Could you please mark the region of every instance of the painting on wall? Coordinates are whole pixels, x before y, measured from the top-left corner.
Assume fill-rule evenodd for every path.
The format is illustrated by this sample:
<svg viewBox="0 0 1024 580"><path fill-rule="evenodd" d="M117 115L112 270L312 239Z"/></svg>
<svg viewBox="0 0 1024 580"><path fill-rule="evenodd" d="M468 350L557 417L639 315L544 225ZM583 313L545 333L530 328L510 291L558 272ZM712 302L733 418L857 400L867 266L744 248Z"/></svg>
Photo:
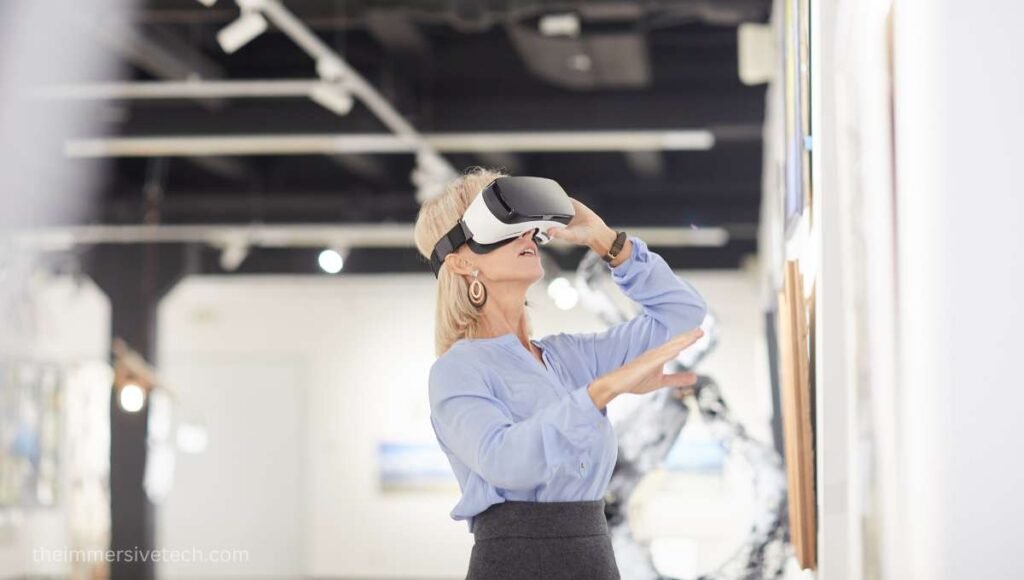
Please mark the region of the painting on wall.
<svg viewBox="0 0 1024 580"><path fill-rule="evenodd" d="M385 492L417 492L458 491L458 485L446 456L436 442L400 441L380 441L377 448L378 476L379 488Z"/></svg>
<svg viewBox="0 0 1024 580"><path fill-rule="evenodd" d="M802 158L802 178L805 208L810 208L813 201L813 189L811 165L811 159L814 150L812 137L813 131L811 112L811 82L810 75L812 58L810 37L811 22L809 0L798 0L798 62L801 123L803 147Z"/></svg>
<svg viewBox="0 0 1024 580"><path fill-rule="evenodd" d="M49 507L56 503L58 491L58 460L60 416L61 372L57 365L24 360L0 359L0 509Z"/></svg>
<svg viewBox="0 0 1024 580"><path fill-rule="evenodd" d="M802 278L797 261L787 261L784 288L779 298L778 317L782 414L788 496L788 504L791 541L802 569L816 568L816 533L817 527L813 425L813 408L810 361L811 319L814 300L805 300Z"/></svg>
<svg viewBox="0 0 1024 580"><path fill-rule="evenodd" d="M785 0L783 8L784 25L782 31L784 115L785 145L785 169L784 218L786 237L791 236L802 215L807 215L812 202L811 161L813 146L811 127L810 36L810 13L808 0Z"/></svg>

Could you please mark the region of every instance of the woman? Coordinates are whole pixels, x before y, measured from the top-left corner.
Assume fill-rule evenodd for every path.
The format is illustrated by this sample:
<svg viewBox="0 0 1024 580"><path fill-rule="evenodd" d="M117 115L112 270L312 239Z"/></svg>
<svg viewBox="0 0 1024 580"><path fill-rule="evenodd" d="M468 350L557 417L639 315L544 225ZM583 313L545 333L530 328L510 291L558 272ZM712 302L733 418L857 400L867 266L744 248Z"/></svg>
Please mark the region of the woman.
<svg viewBox="0 0 1024 580"><path fill-rule="evenodd" d="M428 374L432 426L460 484L462 497L449 516L467 521L474 538L467 579L619 579L604 512L604 494L617 457L617 440L606 413L606 404L622 393L644 394L664 387L688 387L696 381L692 373L663 374L663 366L702 335L699 326L707 311L702 297L639 239L630 235L609 264L613 279L628 296L643 306L643 314L601 333L557 334L534 340L525 308L526 290L544 276L533 230L488 253L477 254L466 244L446 256L439 270L435 341L438 358ZM419 253L428 258L436 242L455 225L477 193L502 174L476 168L452 182L443 194L423 204L414 230ZM618 234L590 209L573 199L575 215L567 227L549 230L550 237L589 247L601 256L607 256Z"/></svg>

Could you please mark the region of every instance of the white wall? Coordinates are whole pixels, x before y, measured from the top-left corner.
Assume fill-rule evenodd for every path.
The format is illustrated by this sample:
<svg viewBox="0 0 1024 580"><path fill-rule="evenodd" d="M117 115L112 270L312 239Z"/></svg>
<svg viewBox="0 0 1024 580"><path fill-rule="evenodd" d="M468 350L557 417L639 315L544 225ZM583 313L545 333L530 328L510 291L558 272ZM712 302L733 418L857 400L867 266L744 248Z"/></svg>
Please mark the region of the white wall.
<svg viewBox="0 0 1024 580"><path fill-rule="evenodd" d="M206 426L209 444L203 453L179 453L174 462L174 488L159 506L157 546L177 550L244 550L248 555L225 563L159 562L160 577L171 578L205 572L212 574L293 576L301 568L305 543L304 487L306 459L305 406L305 366L301 358L275 353L238 353L233 355L194 353L184 359L167 357L168 365L160 375L175 386L180 403L175 409L182 420ZM229 421L219 420L216 415L231 416Z"/></svg>
<svg viewBox="0 0 1024 580"><path fill-rule="evenodd" d="M1020 181L1024 127L1024 43L1020 33L1024 4L1016 0L985 0L968 4L946 0L908 0L895 3L897 182L900 387L890 402L898 415L899 490L893 579L1024 578L1024 564L1020 556L1020 524L1024 517L1024 455L1020 450L1020 411L1024 406L1021 372L1024 280L1024 187Z"/></svg>
<svg viewBox="0 0 1024 580"><path fill-rule="evenodd" d="M871 0L856 3L828 1L814 4L812 31L813 70L812 109L815 145L812 172L815 191L811 245L816 251L817 286L816 323L816 442L818 521L818 575L832 580L856 579L877 574L881 544L878 521L890 507L884 489L888 485L875 474L890 471L877 466L892 463L886 442L892 423L886 397L894 388L893 358L895 334L893 260L892 122L890 104L888 17L890 1Z"/></svg>
<svg viewBox="0 0 1024 580"><path fill-rule="evenodd" d="M175 486L159 516L160 540L190 537L185 520L194 513L190 506L203 495L204 482L217 482L219 469L251 471L267 461L300 471L293 499L265 487L272 470L247 485L247 495L231 499L220 508L232 522L249 513L249 525L235 540L250 551L253 561L267 563L278 545L291 541L288 529L299 524L301 555L277 573L318 576L400 575L442 577L456 567L469 544L465 529L446 518L456 498L449 493L391 498L376 491L376 446L379 439L402 436L433 440L429 422L416 421L426 416L425 378L432 360L432 276L349 276L334 278L190 278L177 288L161 307L160 368L184 392L183 401L196 408L186 394L193 390L218 391L224 382L199 376L194 365L221 368L220 377L230 376L233 368L245 376L243 400L228 395L204 398L201 412L210 426L210 453L219 445L217 434L251 429L248 401L254 393L260 404L285 404L290 397L302 397L300 443L293 451L257 449L228 458L230 462L220 467L197 461L180 466ZM289 370L269 376L247 371L248 366L273 362ZM295 501L296 510L267 511L268 504ZM282 429L278 421L269 421L263 428L272 434ZM222 525L216 517L203 522L208 529ZM212 574L224 568L194 571Z"/></svg>
<svg viewBox="0 0 1024 580"><path fill-rule="evenodd" d="M820 1L816 30L822 35L815 71L817 75L816 199L822 246L819 297L819 462L821 578L1022 578L1024 569L1015 551L1024 509L1024 462L1014 444L1022 396L1018 357L1024 312L1019 303L1024 284L1023 199L1019 173L1024 127L1024 46L1016 29L1024 14L1019 1L989 0L968 6L944 0L869 0L862 2ZM887 68L891 7L894 73L891 85ZM894 113L890 115L889 89L894 96Z"/></svg>
<svg viewBox="0 0 1024 580"><path fill-rule="evenodd" d="M763 304L756 263L751 263L747 270L682 272L678 273L694 284L706 299L710 309L717 319L720 343L697 370L712 376L720 383L723 394L735 417L746 426L750 436L772 445L771 422L772 407L766 343Z"/></svg>
<svg viewBox="0 0 1024 580"><path fill-rule="evenodd" d="M845 305L846 295L843 282L842 221L837 147L840 142L837 117L836 82L840 58L836 53L842 49L837 7L834 2L812 2L811 51L815 56L812 62L812 122L815 144L812 166L812 180L815 185L814 223L819 224L813 243L820 247L816 296L815 336L816 340L816 447L818 531L818 574L821 579L840 580L860 578L856 522L860 516L851 513L852 488L848 463L853 440L849 435L853 412L846 368Z"/></svg>
<svg viewBox="0 0 1024 580"><path fill-rule="evenodd" d="M434 279L428 275L316 277L190 277L167 297L160 311L160 371L182 394L182 406L205 418L210 430L209 458L180 455L175 487L159 512L158 545L189 540L206 548L221 548L230 532L235 544L249 548L253 562L279 561L274 573L329 577L463 577L473 539L463 522L452 521L448 515L457 500L457 490L416 495L384 494L377 490L375 452L379 438L433 440L426 394L426 374L433 360L432 331ZM687 276L708 299L721 320L722 344L703 369L718 377L737 415L748 421L752 431L768 440L770 403L764 362L761 317L755 277L745 272L700 272ZM302 443L294 450L262 444L239 454L227 447L255 428L254 414L263 413L273 404L300 422ZM563 330L599 330L602 325L588 314L555 310L539 285L529 294L536 336ZM244 569L237 566L163 569L176 575L234 573ZM266 419L263 430L287 438L293 437L294 420ZM301 556L276 560L276 551L294 535L302 549ZM233 472L264 474L243 484ZM246 485L238 494L227 495L231 485ZM275 508L274 503L296 506L296 510Z"/></svg>

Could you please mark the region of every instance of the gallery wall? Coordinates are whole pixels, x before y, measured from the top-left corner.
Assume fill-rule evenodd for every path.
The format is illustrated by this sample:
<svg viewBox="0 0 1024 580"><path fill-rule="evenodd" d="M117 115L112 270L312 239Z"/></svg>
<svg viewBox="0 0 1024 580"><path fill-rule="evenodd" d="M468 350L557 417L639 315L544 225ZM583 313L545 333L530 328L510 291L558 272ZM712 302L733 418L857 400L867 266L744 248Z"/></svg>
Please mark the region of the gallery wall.
<svg viewBox="0 0 1024 580"><path fill-rule="evenodd" d="M1024 278L1020 257L1022 208L1018 172L1022 67L1013 26L1024 16L1020 3L996 0L967 8L952 2L870 0L863 2L815 1L812 105L815 201L811 235L785 247L792 257L807 257L817 272L817 450L819 529L819 578L1012 578L1024 573L1014 549L1015 530L1024 506L1017 484L1024 476L1013 441L1021 399L1017 350L1024 311L1016 307ZM768 173L761 232L770 243L782 214ZM778 154L778 142L766 139L768 159Z"/></svg>
<svg viewBox="0 0 1024 580"><path fill-rule="evenodd" d="M898 390L889 402L897 414L897 481L893 530L898 550L889 561L894 578L1020 578L1024 573L1019 551L1019 525L1024 512L1024 464L1019 448L1020 410L1024 404L1020 366L1024 279L1024 228L1020 227L1024 209L1020 176L1021 136L1024 132L1024 62L1021 58L1019 24L1024 17L1024 4L1011 0L989 0L966 7L950 0L914 0L895 4L894 23L898 258L896 266L900 326Z"/></svg>
<svg viewBox="0 0 1024 580"><path fill-rule="evenodd" d="M204 454L178 456L173 488L158 510L158 545L194 544L208 548L248 547L251 568L319 577L461 577L473 542L464 522L454 522L448 515L459 496L453 480L448 491L381 492L377 479L377 445L381 440L433 443L424 381L433 358L432 336L434 278L424 275L289 277L190 277L170 294L160 309L160 371L179 394L182 420L206 423L210 441ZM770 440L770 406L756 278L752 271L682 272L706 297L720 321L721 345L702 367L718 379L734 412L759 439ZM553 307L540 284L529 295L536 337L552 332L600 330L600 321L579 309L566 312ZM160 570L174 577L217 574L218 566L166 566ZM216 517L190 518L194 513L208 513Z"/></svg>

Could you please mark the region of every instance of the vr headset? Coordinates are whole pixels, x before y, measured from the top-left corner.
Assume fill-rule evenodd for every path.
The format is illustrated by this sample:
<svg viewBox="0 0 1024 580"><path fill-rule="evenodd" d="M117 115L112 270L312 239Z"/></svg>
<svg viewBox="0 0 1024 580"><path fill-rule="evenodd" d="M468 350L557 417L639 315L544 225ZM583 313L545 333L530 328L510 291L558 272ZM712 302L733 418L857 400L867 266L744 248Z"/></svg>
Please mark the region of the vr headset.
<svg viewBox="0 0 1024 580"><path fill-rule="evenodd" d="M536 230L532 238L541 245L551 241L546 232L553 227L566 227L574 216L574 209L568 195L558 183L548 178L520 176L497 178L485 187L473 200L458 223L436 243L430 258L430 264L436 278L446 256L464 244L468 245L473 252L479 254L488 253L514 240L527 231Z"/></svg>

